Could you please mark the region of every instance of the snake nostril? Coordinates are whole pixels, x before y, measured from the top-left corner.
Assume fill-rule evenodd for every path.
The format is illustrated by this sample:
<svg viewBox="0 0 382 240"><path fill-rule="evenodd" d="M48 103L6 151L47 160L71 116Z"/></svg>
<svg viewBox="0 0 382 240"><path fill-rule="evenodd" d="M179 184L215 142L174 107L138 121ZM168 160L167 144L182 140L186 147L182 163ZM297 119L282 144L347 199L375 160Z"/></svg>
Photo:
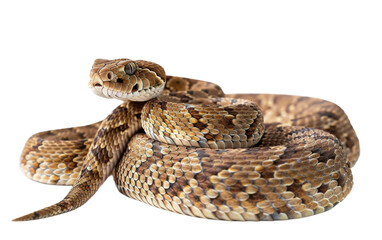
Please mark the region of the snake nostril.
<svg viewBox="0 0 382 240"><path fill-rule="evenodd" d="M101 87L103 86L99 83L96 83L92 86L97 87Z"/></svg>
<svg viewBox="0 0 382 240"><path fill-rule="evenodd" d="M108 72L106 76L108 80L112 80L114 75L112 72Z"/></svg>

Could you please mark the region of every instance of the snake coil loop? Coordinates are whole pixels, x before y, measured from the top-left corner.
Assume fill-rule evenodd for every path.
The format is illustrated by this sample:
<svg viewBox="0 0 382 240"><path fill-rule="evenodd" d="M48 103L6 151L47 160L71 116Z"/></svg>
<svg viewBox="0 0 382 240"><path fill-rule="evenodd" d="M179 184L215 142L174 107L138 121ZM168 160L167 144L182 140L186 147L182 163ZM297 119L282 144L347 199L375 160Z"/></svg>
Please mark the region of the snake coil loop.
<svg viewBox="0 0 382 240"><path fill-rule="evenodd" d="M109 175L113 174L117 189L127 196L160 208L186 215L214 219L247 221L291 219L314 215L330 209L343 200L351 191L353 180L351 170L359 157L359 143L356 134L343 110L333 103L315 98L268 94L236 94L224 95L220 87L212 83L186 78L167 76L161 66L148 61L123 59L111 60L97 59L93 66L89 85L96 94L108 98L124 100L104 121L86 126L35 133L26 143L21 158L21 168L28 177L39 182L61 185L73 185L72 189L64 199L58 203L14 220L21 221L39 219L70 211L84 204L99 188Z"/></svg>

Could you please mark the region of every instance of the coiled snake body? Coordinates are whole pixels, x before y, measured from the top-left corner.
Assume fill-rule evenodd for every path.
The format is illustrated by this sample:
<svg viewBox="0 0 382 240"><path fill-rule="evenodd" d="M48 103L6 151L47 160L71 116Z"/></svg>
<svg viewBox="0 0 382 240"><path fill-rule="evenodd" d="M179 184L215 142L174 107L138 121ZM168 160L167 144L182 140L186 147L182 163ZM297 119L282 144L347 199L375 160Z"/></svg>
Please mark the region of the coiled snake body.
<svg viewBox="0 0 382 240"><path fill-rule="evenodd" d="M39 219L70 211L82 205L94 194L109 175L113 174L118 189L121 193L154 206L182 214L212 219L235 220L271 220L299 218L320 213L332 208L349 194L353 184L351 169L359 157L359 141L346 115L341 108L330 102L314 98L266 94L238 94L224 95L220 87L212 83L179 77L166 76L162 67L152 62L125 59L109 60L97 59L92 68L89 86L99 95L109 98L116 98L124 101L103 121L87 126L36 133L27 141L21 157L21 168L28 177L38 182L73 186L68 195L59 203L16 219L18 221Z"/></svg>

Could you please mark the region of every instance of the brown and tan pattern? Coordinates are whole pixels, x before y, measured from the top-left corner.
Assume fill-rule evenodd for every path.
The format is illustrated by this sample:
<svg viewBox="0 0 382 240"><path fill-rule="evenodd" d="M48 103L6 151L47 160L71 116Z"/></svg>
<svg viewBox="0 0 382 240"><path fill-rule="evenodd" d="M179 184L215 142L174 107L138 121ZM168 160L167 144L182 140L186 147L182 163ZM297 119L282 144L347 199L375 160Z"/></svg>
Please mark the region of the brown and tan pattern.
<svg viewBox="0 0 382 240"><path fill-rule="evenodd" d="M350 167L353 167L358 159L360 151L358 138L345 112L337 105L331 102L320 99L308 97L285 95L263 94L227 94L228 97L247 99L253 101L258 104L263 111L264 115L264 121L273 125L304 126L309 128L322 129L336 136L341 142L348 157L348 162L350 163Z"/></svg>
<svg viewBox="0 0 382 240"><path fill-rule="evenodd" d="M99 188L112 172L119 192L130 197L160 208L187 215L213 219L234 220L273 220L298 218L313 215L330 209L345 198L351 190L353 182L351 171L359 156L359 141L346 115L337 105L327 101L306 97L265 94L235 94L225 95L219 86L211 83L186 78L166 76L163 68L152 62L125 59L109 60L97 59L93 65L89 86L100 96L125 100L104 121L83 127L48 131L35 134L27 142L21 157L21 167L27 176L36 181L50 184L73 185L72 189L64 199L56 204L15 220L30 220L43 218L70 211L84 204Z"/></svg>

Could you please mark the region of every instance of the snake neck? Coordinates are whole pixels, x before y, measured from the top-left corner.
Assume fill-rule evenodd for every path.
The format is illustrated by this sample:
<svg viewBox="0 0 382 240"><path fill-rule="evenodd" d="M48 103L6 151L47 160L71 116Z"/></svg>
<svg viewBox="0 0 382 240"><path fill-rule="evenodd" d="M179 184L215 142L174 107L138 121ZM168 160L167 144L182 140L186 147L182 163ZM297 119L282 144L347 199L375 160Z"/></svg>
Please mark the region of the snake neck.
<svg viewBox="0 0 382 240"><path fill-rule="evenodd" d="M73 210L81 206L91 198L110 175L112 170L121 158L126 150L127 144L132 136L141 128L141 112L145 102L134 102L126 101L116 108L102 123L96 134L94 140L86 157L80 174L67 196L61 201L51 206L13 220L16 221L23 221L34 220L53 216Z"/></svg>

